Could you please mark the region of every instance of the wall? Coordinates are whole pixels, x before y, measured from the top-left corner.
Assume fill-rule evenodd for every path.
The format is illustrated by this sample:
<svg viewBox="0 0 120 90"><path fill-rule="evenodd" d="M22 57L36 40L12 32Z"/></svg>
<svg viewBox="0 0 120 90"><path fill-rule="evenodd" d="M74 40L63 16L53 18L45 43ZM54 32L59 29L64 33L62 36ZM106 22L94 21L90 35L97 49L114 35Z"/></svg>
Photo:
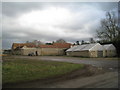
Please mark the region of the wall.
<svg viewBox="0 0 120 90"><path fill-rule="evenodd" d="M116 52L116 50L105 50L104 54L106 58L107 57L112 57L117 55Z"/></svg>
<svg viewBox="0 0 120 90"><path fill-rule="evenodd" d="M70 56L76 56L89 57L103 57L103 51L79 51L75 52L67 52L67 55Z"/></svg>
<svg viewBox="0 0 120 90"><path fill-rule="evenodd" d="M12 53L15 55L28 55L28 54L33 52L35 55L36 49L37 48L24 48L22 49L12 50Z"/></svg>
<svg viewBox="0 0 120 90"><path fill-rule="evenodd" d="M22 50L20 49L16 49L18 50L12 50L12 54L15 55L22 55Z"/></svg>
<svg viewBox="0 0 120 90"><path fill-rule="evenodd" d="M103 51L97 51L97 57L103 57L104 55L103 56Z"/></svg>
<svg viewBox="0 0 120 90"><path fill-rule="evenodd" d="M90 51L89 54L90 52L90 57L97 57L97 51Z"/></svg>
<svg viewBox="0 0 120 90"><path fill-rule="evenodd" d="M66 48L23 48L21 49L15 50L14 49L13 54L18 55L28 55L30 53L34 53L35 56L37 54L35 53L37 50L38 55L65 55L65 52Z"/></svg>
<svg viewBox="0 0 120 90"><path fill-rule="evenodd" d="M64 48L41 48L41 55L65 55Z"/></svg>
<svg viewBox="0 0 120 90"><path fill-rule="evenodd" d="M78 51L74 52L67 52L67 55L70 56L79 56L86 57L90 57L89 51Z"/></svg>
<svg viewBox="0 0 120 90"><path fill-rule="evenodd" d="M104 57L104 53L103 53L105 49L103 46L98 43L90 49L90 57Z"/></svg>
<svg viewBox="0 0 120 90"><path fill-rule="evenodd" d="M22 55L27 55L31 53L35 53L33 54L36 55L35 51L36 53L37 49L35 48L24 48L26 49L21 49L22 51Z"/></svg>
<svg viewBox="0 0 120 90"><path fill-rule="evenodd" d="M99 51L95 50L97 51L90 51L90 57L104 57L103 51Z"/></svg>

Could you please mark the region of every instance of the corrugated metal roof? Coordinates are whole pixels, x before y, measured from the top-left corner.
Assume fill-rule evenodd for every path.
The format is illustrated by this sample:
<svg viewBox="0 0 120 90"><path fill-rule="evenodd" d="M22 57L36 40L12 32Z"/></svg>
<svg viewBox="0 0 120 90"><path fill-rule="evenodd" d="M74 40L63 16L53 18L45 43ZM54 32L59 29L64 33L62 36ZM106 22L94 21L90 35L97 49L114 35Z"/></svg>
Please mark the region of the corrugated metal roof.
<svg viewBox="0 0 120 90"><path fill-rule="evenodd" d="M80 45L73 51L80 51L84 49L87 45Z"/></svg>
<svg viewBox="0 0 120 90"><path fill-rule="evenodd" d="M107 49L113 44L105 44L107 45L103 45L105 49Z"/></svg>
<svg viewBox="0 0 120 90"><path fill-rule="evenodd" d="M81 49L84 50L90 50L94 45L95 47L96 43L94 44L87 44L85 48Z"/></svg>
<svg viewBox="0 0 120 90"><path fill-rule="evenodd" d="M78 51L91 50L89 49L94 50L103 50L103 46L98 43L93 43L95 44L86 44L82 45L74 46L71 48L66 51ZM97 46L95 47L97 48L92 48L96 45L99 45Z"/></svg>
<svg viewBox="0 0 120 90"><path fill-rule="evenodd" d="M95 50L99 51L102 51L106 49L100 44L98 42L95 46L90 49L90 51L97 51Z"/></svg>
<svg viewBox="0 0 120 90"><path fill-rule="evenodd" d="M78 46L79 45L75 46L74 46L68 49L67 51L74 51Z"/></svg>
<svg viewBox="0 0 120 90"><path fill-rule="evenodd" d="M102 46L107 50L114 50L115 48L113 44L107 44Z"/></svg>

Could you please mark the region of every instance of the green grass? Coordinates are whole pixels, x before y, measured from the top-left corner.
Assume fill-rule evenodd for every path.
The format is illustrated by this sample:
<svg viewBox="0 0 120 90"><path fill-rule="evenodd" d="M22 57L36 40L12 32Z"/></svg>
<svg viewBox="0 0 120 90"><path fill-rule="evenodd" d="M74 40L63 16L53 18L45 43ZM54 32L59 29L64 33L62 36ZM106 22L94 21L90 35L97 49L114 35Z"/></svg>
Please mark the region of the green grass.
<svg viewBox="0 0 120 90"><path fill-rule="evenodd" d="M73 71L77 69L81 69L85 66L82 64L75 64L63 62L48 61L34 60L16 59L18 60L13 59L15 60L3 60L2 71L3 84L7 83L11 83L22 82L35 80L49 78L65 74L66 73Z"/></svg>

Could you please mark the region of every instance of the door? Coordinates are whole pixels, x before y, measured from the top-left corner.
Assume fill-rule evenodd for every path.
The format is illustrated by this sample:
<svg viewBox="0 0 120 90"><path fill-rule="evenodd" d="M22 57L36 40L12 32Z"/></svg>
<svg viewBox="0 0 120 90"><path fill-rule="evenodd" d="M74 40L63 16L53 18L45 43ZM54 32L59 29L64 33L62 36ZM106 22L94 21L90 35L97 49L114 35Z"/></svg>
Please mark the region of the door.
<svg viewBox="0 0 120 90"><path fill-rule="evenodd" d="M97 57L103 57L103 51L98 51L97 53Z"/></svg>

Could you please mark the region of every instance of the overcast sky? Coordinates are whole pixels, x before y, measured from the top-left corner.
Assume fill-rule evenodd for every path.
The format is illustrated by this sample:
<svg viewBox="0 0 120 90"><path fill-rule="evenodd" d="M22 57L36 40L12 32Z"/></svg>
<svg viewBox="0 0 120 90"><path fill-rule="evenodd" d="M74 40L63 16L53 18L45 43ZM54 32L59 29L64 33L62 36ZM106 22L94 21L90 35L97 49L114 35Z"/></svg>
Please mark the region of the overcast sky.
<svg viewBox="0 0 120 90"><path fill-rule="evenodd" d="M100 3L91 2L93 3L88 2L88 3L77 2L73 3L67 2L61 2L53 3L55 2L47 3L49 2L44 3L40 2L3 2L2 5L2 41L3 49L7 48L11 48L13 42L19 43L22 42L35 40L39 40L43 42L51 42L61 38L67 41L68 42L74 42L84 40L89 40L89 38L93 37L94 39L96 31L100 25L100 20L104 18L105 18L105 14L107 11L116 10L117 10L117 3L112 3L114 2L109 3L105 2L102 3L98 2Z"/></svg>

